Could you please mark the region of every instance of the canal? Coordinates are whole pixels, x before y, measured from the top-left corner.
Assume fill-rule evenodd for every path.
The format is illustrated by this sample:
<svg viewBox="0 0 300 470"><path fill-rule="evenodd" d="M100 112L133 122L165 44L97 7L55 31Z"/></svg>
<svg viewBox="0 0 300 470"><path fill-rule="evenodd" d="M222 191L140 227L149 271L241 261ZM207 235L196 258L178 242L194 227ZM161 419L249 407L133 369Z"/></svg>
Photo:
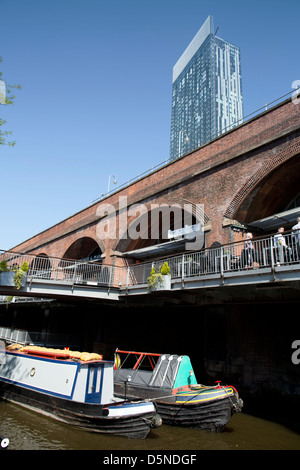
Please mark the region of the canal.
<svg viewBox="0 0 300 470"><path fill-rule="evenodd" d="M58 422L54 420L18 406L4 401L0 401L0 434L2 438L8 438L10 442L7 450L80 450L145 451L149 452L153 451L210 450L300 450L300 434L283 425L244 413L234 415L225 429L222 433L214 433L198 430L187 429L163 425L159 428L151 431L147 439L143 440L132 440L88 432Z"/></svg>

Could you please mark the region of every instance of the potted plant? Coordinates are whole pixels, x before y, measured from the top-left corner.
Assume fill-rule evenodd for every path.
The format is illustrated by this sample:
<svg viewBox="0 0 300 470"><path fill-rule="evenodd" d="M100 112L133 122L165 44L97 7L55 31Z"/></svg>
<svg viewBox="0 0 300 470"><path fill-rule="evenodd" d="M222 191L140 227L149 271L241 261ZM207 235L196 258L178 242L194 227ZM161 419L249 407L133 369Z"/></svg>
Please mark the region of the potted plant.
<svg viewBox="0 0 300 470"><path fill-rule="evenodd" d="M28 263L25 261L22 265L20 269L18 269L15 271L14 282L16 288L19 289L25 284L26 278L27 273L29 268Z"/></svg>
<svg viewBox="0 0 300 470"><path fill-rule="evenodd" d="M6 260L2 260L0 263L0 285L5 286L14 286L14 272L9 269L7 265L7 261Z"/></svg>
<svg viewBox="0 0 300 470"><path fill-rule="evenodd" d="M25 284L26 278L26 274L29 268L27 262L24 262L20 268L17 266L13 266L12 268L8 268L6 260L2 260L0 263L0 285L5 286L15 286L18 290Z"/></svg>
<svg viewBox="0 0 300 470"><path fill-rule="evenodd" d="M167 262L165 262L161 267L160 269L153 267L150 273L150 275L147 279L148 289L148 291L157 290L170 290L171 288L171 281L170 268Z"/></svg>
<svg viewBox="0 0 300 470"><path fill-rule="evenodd" d="M161 273L163 277L163 289L166 290L170 290L171 288L171 279L170 268L167 262L164 262L164 263L161 268Z"/></svg>
<svg viewBox="0 0 300 470"><path fill-rule="evenodd" d="M157 290L158 286L162 283L163 279L163 277L161 273L157 268L153 267L152 268L150 274L151 275L147 278L148 290L149 291Z"/></svg>

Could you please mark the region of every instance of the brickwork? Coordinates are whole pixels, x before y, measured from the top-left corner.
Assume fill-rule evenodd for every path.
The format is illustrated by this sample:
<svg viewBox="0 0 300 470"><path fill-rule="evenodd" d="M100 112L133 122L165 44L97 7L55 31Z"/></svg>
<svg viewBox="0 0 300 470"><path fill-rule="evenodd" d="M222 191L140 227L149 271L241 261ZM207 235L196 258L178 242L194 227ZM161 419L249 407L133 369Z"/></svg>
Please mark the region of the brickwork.
<svg viewBox="0 0 300 470"><path fill-rule="evenodd" d="M152 204L171 204L178 203L182 205L186 203L204 204L205 219L208 223L206 237L207 247L216 241L223 243L234 241L237 235L231 231L231 220L240 216L243 223L249 219L247 212L258 193L258 189L277 173L277 181L283 181L281 201L288 202L299 190L292 176L299 168L300 132L300 105L295 105L290 99L267 111L189 154L163 167L125 188L73 215L67 219L15 247L14 251L40 253L50 256L64 257L68 254L76 257L81 255L74 249L81 244L74 245L78 239L84 238L88 246L93 246L92 240L98 244L101 250L104 262L123 264L122 251L126 251L126 241L121 243L118 237L100 240L97 235L97 228L100 221L99 211L107 204L116 209L116 226L118 235L119 217L119 198L126 197L128 207L134 204L146 204L149 209ZM277 188L268 188L268 196L272 198ZM256 207L256 215L262 213L263 201L260 207ZM286 164L293 161L298 163L292 165Z"/></svg>

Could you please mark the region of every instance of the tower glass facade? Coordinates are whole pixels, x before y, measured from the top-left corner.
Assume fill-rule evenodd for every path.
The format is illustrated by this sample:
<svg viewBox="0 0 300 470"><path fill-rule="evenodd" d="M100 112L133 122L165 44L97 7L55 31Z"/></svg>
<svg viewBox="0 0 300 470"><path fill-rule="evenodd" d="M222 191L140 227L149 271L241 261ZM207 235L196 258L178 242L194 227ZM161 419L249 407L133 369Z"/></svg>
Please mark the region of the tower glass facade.
<svg viewBox="0 0 300 470"><path fill-rule="evenodd" d="M175 159L186 153L195 149L242 122L243 114L243 107L241 79L240 52L239 48L216 36L214 32L213 17L209 16L173 69L172 106L171 127L170 160Z"/></svg>

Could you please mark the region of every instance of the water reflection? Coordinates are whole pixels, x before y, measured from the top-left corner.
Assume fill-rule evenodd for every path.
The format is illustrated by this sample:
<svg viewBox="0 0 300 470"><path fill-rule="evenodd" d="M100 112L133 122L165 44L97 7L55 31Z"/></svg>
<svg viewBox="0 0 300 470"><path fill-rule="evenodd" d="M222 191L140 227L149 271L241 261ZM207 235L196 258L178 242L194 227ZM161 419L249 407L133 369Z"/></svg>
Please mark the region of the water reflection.
<svg viewBox="0 0 300 470"><path fill-rule="evenodd" d="M8 450L142 450L148 451L155 450L300 450L300 435L279 424L242 413L233 416L230 422L222 433L214 433L164 425L157 429L152 430L148 438L144 440L131 440L83 431L69 425L63 424L34 412L0 400L0 436L9 438L10 442Z"/></svg>

